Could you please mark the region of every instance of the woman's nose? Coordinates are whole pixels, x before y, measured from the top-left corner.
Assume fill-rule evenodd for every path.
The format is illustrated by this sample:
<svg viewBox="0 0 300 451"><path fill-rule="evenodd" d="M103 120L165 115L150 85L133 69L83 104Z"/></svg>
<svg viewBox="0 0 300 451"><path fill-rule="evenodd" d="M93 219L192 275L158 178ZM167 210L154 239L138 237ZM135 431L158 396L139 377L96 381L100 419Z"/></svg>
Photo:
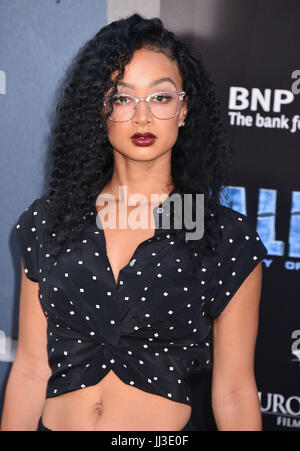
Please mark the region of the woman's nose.
<svg viewBox="0 0 300 451"><path fill-rule="evenodd" d="M139 121L143 121L148 120L148 121L152 119L152 115L151 110L150 112L147 102L144 100L140 100L142 101L137 102L136 107L135 119Z"/></svg>

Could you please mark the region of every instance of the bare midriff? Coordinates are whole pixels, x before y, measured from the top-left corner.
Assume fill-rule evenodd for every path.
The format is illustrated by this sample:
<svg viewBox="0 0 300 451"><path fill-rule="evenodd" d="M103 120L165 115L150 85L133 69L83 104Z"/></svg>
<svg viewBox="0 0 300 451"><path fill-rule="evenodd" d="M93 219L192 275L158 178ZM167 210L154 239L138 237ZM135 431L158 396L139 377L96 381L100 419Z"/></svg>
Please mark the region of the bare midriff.
<svg viewBox="0 0 300 451"><path fill-rule="evenodd" d="M62 394L58 396L46 399L42 416L42 423L51 430L148 430L180 430L186 425L190 418L192 409L189 405L173 401L158 395L146 392L123 382L111 369L101 381L95 385ZM155 223L153 218L153 228L151 222L148 229L124 229L104 227L107 256L117 285L120 270L128 264L135 250L140 243L154 236ZM151 218L153 209L156 205L150 204L145 207L148 212L148 218ZM119 210L117 201L116 216L119 225ZM98 212L106 205L96 207ZM133 208L126 206L129 213Z"/></svg>
<svg viewBox="0 0 300 451"><path fill-rule="evenodd" d="M154 394L145 392L135 387L126 384L111 370L98 384L63 394L54 398L47 398L42 415L42 422L48 428L55 431L71 430L78 431L88 431L92 430L101 431L135 431L139 430L146 431L157 430L174 431L183 429L189 420L192 410L190 406L182 403L175 402Z"/></svg>

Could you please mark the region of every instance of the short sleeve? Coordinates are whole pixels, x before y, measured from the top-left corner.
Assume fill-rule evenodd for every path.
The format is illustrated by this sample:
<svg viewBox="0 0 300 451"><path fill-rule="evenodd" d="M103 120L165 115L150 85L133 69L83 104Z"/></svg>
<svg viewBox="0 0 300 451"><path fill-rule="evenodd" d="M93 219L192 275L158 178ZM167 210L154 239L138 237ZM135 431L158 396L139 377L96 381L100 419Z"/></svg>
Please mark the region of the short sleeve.
<svg viewBox="0 0 300 451"><path fill-rule="evenodd" d="M220 267L214 280L214 288L208 301L207 314L213 319L219 316L243 282L259 262L260 262L267 256L268 252L256 230L253 220L246 216L224 206L224 214L220 225L222 234L221 237L220 255L222 258L222 263L219 262Z"/></svg>
<svg viewBox="0 0 300 451"><path fill-rule="evenodd" d="M37 207L37 203L38 199L36 199L22 212L18 219L16 227L16 231L21 251L22 258L24 266L24 271L27 277L31 280L35 282L39 282L39 270L38 249L38 245L37 241L38 239L37 220L38 212Z"/></svg>

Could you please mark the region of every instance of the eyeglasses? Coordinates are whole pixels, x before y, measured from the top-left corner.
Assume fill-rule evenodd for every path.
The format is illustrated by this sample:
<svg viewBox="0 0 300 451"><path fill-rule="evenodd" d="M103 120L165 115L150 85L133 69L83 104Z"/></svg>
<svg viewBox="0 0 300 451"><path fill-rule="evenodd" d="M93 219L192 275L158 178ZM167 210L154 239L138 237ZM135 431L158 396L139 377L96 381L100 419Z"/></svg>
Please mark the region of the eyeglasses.
<svg viewBox="0 0 300 451"><path fill-rule="evenodd" d="M147 102L150 113L157 118L163 120L169 119L176 116L179 112L180 103L183 99L185 95L184 91L161 91L150 95L145 99L140 99L128 94L115 94L110 101L112 104L113 109L111 114L108 119L115 122L125 122L130 120L135 116L137 109L137 103L143 101ZM105 112L108 113L106 100L103 103L105 107Z"/></svg>

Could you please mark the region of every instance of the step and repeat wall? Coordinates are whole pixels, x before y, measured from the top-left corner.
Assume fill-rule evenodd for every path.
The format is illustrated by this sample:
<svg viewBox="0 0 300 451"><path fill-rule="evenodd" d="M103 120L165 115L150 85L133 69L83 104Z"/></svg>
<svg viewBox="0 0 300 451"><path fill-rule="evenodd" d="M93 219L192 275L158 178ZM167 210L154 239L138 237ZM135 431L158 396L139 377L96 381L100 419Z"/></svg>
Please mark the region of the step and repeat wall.
<svg viewBox="0 0 300 451"><path fill-rule="evenodd" d="M257 220L257 229L269 253L263 264L263 282L260 312L260 320L255 359L255 372L263 416L263 430L300 430L300 176L300 62L299 58L300 38L299 28L300 2L296 0L159 0L152 1L81 0L12 0L0 3L0 91L1 175L0 179L2 220L0 226L1 253L0 342L0 416L7 379L16 349L18 332L20 264L14 226L21 211L43 192L47 182L47 138L49 131L49 120L55 104L55 93L68 66L80 47L108 22L138 12L147 17L160 16L166 26L202 54L206 68L215 84L225 124L235 153L233 176L228 189L231 201L230 207ZM215 430L210 394L211 373L192 375L193 399L192 421L202 430Z"/></svg>
<svg viewBox="0 0 300 451"><path fill-rule="evenodd" d="M202 55L206 69L214 82L221 105L224 123L228 131L235 154L233 174L229 189L232 208L257 220L257 230L269 253L263 264L263 283L260 314L260 324L256 350L255 369L263 419L263 430L300 430L300 153L300 61L299 57L300 41L299 25L300 15L300 2L296 0L191 0L184 2L177 0L161 0L161 17L165 24ZM210 379L208 375L197 375L193 380L193 420L202 427L209 429L215 426L211 413L205 416L209 402Z"/></svg>

